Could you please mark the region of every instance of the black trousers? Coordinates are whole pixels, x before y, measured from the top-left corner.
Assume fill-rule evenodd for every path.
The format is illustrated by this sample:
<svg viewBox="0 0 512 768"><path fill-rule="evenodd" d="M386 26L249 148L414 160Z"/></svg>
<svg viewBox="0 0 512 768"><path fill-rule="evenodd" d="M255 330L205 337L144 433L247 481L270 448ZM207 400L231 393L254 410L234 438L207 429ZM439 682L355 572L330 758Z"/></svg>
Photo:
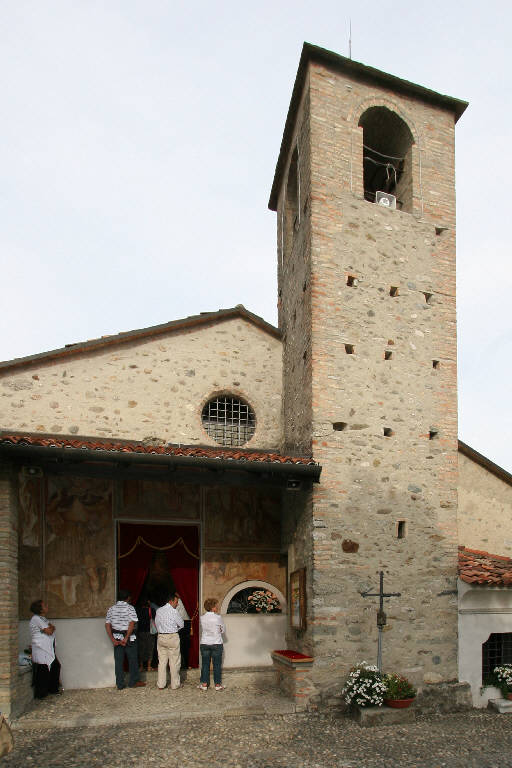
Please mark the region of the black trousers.
<svg viewBox="0 0 512 768"><path fill-rule="evenodd" d="M181 659L181 668L186 670L189 666L189 655L191 639L191 620L184 620L184 627L179 630L180 647Z"/></svg>
<svg viewBox="0 0 512 768"><path fill-rule="evenodd" d="M59 689L60 672L61 666L57 658L55 658L50 667L45 664L41 664L33 663L33 676L34 698L39 699L45 698L50 693L58 693Z"/></svg>

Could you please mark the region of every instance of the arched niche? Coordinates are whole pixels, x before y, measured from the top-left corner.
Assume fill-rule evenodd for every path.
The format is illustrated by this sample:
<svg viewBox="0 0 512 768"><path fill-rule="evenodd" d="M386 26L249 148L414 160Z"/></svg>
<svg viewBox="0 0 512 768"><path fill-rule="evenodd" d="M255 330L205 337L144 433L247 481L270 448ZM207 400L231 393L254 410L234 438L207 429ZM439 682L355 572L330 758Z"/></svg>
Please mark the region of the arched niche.
<svg viewBox="0 0 512 768"><path fill-rule="evenodd" d="M233 597L243 590L250 588L262 589L271 591L277 596L280 602L281 611L281 615L287 613L287 605L286 598L280 590L270 583L258 580L248 580L238 584L228 591L223 600L221 606L221 615L227 615L229 605Z"/></svg>
<svg viewBox="0 0 512 768"><path fill-rule="evenodd" d="M363 178L364 198L370 202L375 202L377 191L392 193L397 199L397 207L406 212L412 212L413 202L413 177L412 148L414 144L414 137L408 125L396 112L385 106L371 106L361 114L358 125L363 131Z"/></svg>

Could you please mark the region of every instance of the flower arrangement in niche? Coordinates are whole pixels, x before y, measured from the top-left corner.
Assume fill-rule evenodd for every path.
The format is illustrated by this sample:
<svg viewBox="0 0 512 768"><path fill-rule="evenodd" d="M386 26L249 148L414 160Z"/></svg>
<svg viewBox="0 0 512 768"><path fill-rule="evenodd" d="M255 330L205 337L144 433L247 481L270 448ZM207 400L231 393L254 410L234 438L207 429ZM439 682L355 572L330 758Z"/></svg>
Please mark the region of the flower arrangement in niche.
<svg viewBox="0 0 512 768"><path fill-rule="evenodd" d="M414 686L404 677L394 674L389 674L384 677L384 681L386 689L384 698L391 700L403 700L415 698L417 692Z"/></svg>
<svg viewBox="0 0 512 768"><path fill-rule="evenodd" d="M382 706L386 692L386 685L382 675L378 670L377 666L368 664L364 661L351 669L344 687L342 691L346 703L359 706L359 707Z"/></svg>
<svg viewBox="0 0 512 768"><path fill-rule="evenodd" d="M249 605L257 612L264 612L268 613L280 609L280 602L277 596L269 590L260 589L262 590L256 590L251 594L247 598Z"/></svg>
<svg viewBox="0 0 512 768"><path fill-rule="evenodd" d="M498 687L501 689L502 693L506 696L506 694L512 692L512 664L503 664L495 667L493 671L496 678Z"/></svg>

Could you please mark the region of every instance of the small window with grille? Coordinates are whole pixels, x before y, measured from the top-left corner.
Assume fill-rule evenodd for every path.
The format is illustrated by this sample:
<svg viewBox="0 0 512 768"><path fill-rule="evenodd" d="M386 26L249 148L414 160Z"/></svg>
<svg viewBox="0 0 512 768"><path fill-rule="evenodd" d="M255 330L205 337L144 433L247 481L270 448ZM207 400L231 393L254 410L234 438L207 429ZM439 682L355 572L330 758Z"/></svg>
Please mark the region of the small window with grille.
<svg viewBox="0 0 512 768"><path fill-rule="evenodd" d="M512 633L491 633L487 641L482 646L482 680L483 684L493 684L492 680L494 668L503 664L512 664Z"/></svg>
<svg viewBox="0 0 512 768"><path fill-rule="evenodd" d="M204 407L202 413L202 425L210 437L221 445L235 447L244 445L253 437L255 430L255 415L249 404L238 398L230 395L222 395L209 400Z"/></svg>

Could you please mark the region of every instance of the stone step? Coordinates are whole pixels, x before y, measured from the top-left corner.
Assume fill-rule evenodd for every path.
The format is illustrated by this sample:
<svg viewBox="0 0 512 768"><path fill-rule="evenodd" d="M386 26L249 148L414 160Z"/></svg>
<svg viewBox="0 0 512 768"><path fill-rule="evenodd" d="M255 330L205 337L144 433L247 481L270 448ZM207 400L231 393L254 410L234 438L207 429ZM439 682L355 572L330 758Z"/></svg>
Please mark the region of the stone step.
<svg viewBox="0 0 512 768"><path fill-rule="evenodd" d="M501 714L505 714L512 713L512 701L506 699L500 698L495 699L489 699L488 704L488 708Z"/></svg>
<svg viewBox="0 0 512 768"><path fill-rule="evenodd" d="M230 688L267 688L276 684L275 673L273 666L268 667L240 668L222 668L222 679L224 684L229 685ZM196 668L195 669L181 670L182 680L195 681L199 682L200 670ZM141 673L141 678L145 680L150 684L154 682L156 684L157 671L152 670L147 673ZM212 681L213 676L211 672Z"/></svg>

